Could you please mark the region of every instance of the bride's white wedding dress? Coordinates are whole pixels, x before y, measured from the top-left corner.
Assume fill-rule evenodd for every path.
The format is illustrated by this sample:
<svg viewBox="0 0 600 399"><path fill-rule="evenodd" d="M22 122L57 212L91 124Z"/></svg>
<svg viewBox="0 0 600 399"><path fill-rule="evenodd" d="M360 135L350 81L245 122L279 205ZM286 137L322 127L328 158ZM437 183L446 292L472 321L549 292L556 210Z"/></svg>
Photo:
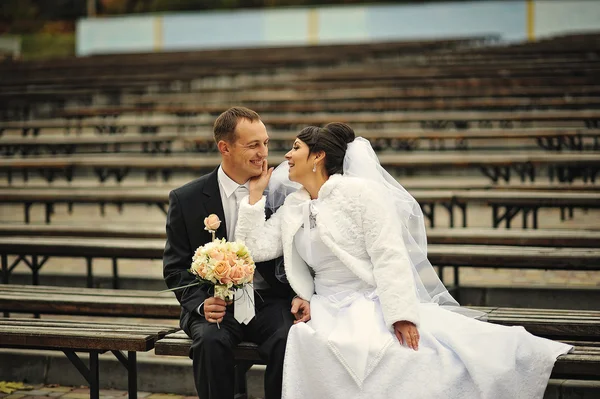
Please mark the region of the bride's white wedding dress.
<svg viewBox="0 0 600 399"><path fill-rule="evenodd" d="M420 304L420 339L418 351L402 346L394 335L386 328L381 307L373 286L360 279L343 264L320 239L316 229L311 229L309 234L302 227L294 237L295 248L314 273L315 293L311 299L311 320L307 323L299 323L291 328L288 339L284 366L283 397L289 399L370 398L426 398L487 399L542 398L550 374L557 356L570 351L570 346L533 336L520 327L506 327L475 320L444 309L435 304Z"/></svg>

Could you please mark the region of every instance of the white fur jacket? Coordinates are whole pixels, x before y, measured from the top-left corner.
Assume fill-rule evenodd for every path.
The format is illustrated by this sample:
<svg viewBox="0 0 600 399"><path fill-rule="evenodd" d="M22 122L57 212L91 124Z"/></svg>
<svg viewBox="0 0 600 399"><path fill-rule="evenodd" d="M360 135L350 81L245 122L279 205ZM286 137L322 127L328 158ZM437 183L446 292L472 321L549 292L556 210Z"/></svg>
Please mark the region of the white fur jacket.
<svg viewBox="0 0 600 399"><path fill-rule="evenodd" d="M333 174L318 192L319 203L316 224L320 236L325 245L359 278L375 287L381 304L386 325L391 329L394 322L404 320L419 324L416 293L410 262L403 242L401 228L392 222L384 210L391 209L373 183L364 180ZM287 279L298 296L310 301L314 291L314 282L309 268L297 252L294 243L294 237L303 224L303 207L310 197L306 189L301 189L287 196L284 205L265 222L265 197L253 205L249 205L248 197L244 198L240 205L236 230L236 240L245 242L256 262L264 261L283 255Z"/></svg>

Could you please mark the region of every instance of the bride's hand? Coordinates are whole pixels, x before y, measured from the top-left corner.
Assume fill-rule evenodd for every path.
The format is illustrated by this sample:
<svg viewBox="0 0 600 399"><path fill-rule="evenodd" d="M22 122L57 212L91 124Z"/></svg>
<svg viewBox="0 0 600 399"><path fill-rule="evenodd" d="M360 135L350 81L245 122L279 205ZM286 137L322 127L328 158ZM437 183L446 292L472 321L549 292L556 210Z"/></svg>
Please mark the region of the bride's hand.
<svg viewBox="0 0 600 399"><path fill-rule="evenodd" d="M249 184L249 201L250 205L252 205L259 201L262 197L263 193L267 187L269 181L274 168L268 168L268 163L266 159L263 162L261 174L257 176L250 179Z"/></svg>
<svg viewBox="0 0 600 399"><path fill-rule="evenodd" d="M393 324L395 334L401 344L405 344L403 343L406 342L407 346L415 350L418 350L419 339L420 339L418 330L416 326L412 322L406 321L398 321Z"/></svg>
<svg viewBox="0 0 600 399"><path fill-rule="evenodd" d="M294 324L301 322L308 322L310 319L310 303L307 301L299 297L295 297L292 301L291 313L293 314L295 319Z"/></svg>

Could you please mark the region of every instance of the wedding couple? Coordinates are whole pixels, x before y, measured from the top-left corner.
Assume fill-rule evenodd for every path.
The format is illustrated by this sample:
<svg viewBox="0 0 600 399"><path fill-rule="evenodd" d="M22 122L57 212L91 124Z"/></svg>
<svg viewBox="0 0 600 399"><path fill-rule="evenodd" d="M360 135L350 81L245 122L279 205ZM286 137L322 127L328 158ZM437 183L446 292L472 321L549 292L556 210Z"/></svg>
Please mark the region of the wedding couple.
<svg viewBox="0 0 600 399"><path fill-rule="evenodd" d="M233 107L217 117L213 134L223 161L218 169L171 192L167 224L167 241L164 254L164 277L169 288L183 287L195 280L188 271L194 250L212 239L203 228L203 218L215 213L223 221L216 236L245 242L258 266L254 281L254 306L249 309L243 298L229 305L196 286L174 291L182 306L181 327L193 340L191 354L197 391L201 399L234 398L234 347L243 340L256 342L267 365L265 380L265 398L487 398L542 398L556 357L569 351L571 346L529 335L522 327L504 327L477 320L483 314L460 307L443 286L426 257L426 235L421 207L400 184L381 167L368 141L357 137L347 124L331 123L323 127L307 127L299 133L283 164L274 171L267 168L268 134L258 114L244 107Z"/></svg>

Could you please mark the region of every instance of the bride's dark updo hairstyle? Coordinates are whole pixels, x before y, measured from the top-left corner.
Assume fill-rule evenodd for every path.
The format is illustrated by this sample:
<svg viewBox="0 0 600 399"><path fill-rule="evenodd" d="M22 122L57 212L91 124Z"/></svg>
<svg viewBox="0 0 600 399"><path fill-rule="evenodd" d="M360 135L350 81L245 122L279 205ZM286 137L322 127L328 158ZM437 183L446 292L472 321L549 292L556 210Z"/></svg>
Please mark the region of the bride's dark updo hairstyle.
<svg viewBox="0 0 600 399"><path fill-rule="evenodd" d="M355 140L355 134L352 128L346 124L338 122L333 122L322 127L310 126L305 128L298 134L297 138L306 144L309 149L309 155L315 153L322 151L325 153L325 167L326 173L330 176L337 173L343 173L343 162L348 144Z"/></svg>

